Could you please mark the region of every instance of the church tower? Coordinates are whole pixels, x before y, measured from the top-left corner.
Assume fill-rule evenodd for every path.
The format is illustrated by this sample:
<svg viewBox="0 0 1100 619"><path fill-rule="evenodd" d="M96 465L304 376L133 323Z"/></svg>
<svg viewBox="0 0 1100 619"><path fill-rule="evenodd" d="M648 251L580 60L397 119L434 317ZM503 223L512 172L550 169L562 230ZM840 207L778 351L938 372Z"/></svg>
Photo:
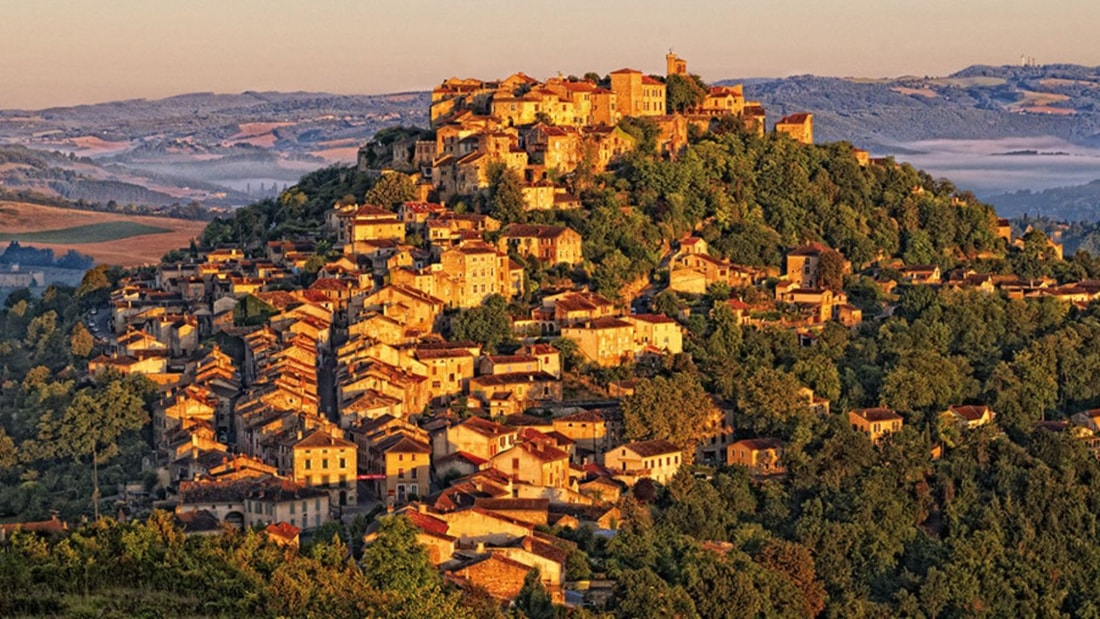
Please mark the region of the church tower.
<svg viewBox="0 0 1100 619"><path fill-rule="evenodd" d="M670 49L666 57L667 76L678 75L687 75L687 64L686 60L680 58Z"/></svg>

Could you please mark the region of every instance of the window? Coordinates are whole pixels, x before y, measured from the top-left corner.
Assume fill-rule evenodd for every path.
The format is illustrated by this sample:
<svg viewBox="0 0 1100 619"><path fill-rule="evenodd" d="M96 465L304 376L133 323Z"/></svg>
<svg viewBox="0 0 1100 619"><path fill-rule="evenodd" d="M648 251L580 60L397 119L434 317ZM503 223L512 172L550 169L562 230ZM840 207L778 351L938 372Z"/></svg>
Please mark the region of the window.
<svg viewBox="0 0 1100 619"><path fill-rule="evenodd" d="M307 459L303 462L305 462L305 469L309 471L312 467L312 461L311 459Z"/></svg>
<svg viewBox="0 0 1100 619"><path fill-rule="evenodd" d="M512 458L512 467L514 470L519 468L519 459L517 458Z"/></svg>
<svg viewBox="0 0 1100 619"><path fill-rule="evenodd" d="M319 498L315 500L315 508L318 513L321 509L321 503Z"/></svg>
<svg viewBox="0 0 1100 619"><path fill-rule="evenodd" d="M403 468L399 468L398 471L398 476L397 474L398 479L404 479L405 475L405 469Z"/></svg>
<svg viewBox="0 0 1100 619"><path fill-rule="evenodd" d="M327 458L323 459L322 460L322 467L323 469L327 469L329 468L328 463L329 462Z"/></svg>
<svg viewBox="0 0 1100 619"><path fill-rule="evenodd" d="M291 514L295 514L296 512L296 504L292 502L292 503L289 504L289 513ZM293 523L293 518L292 520L292 525Z"/></svg>
<svg viewBox="0 0 1100 619"><path fill-rule="evenodd" d="M346 458L341 457L339 460L339 466L342 470L343 469L347 467L346 462Z"/></svg>
<svg viewBox="0 0 1100 619"><path fill-rule="evenodd" d="M411 478L414 479L418 479L418 469L414 467L414 468L411 469Z"/></svg>

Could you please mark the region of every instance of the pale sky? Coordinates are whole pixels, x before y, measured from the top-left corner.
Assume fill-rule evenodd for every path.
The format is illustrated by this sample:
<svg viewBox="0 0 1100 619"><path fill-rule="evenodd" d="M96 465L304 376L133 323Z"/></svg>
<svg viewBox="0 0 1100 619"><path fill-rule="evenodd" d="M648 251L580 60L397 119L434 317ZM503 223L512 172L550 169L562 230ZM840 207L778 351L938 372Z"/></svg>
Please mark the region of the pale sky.
<svg viewBox="0 0 1100 619"><path fill-rule="evenodd" d="M709 81L732 77L769 77L806 73L841 76L945 75L972 64L1016 64L1024 53L1042 63L1100 64L1100 45L1096 41L1100 4L1095 0L585 0L389 0L0 0L0 108L37 108L132 98L155 98L196 91L236 93L248 90L311 91L363 94L429 89L451 75L496 78L521 70L539 79L558 74L605 73L626 66L653 73L664 73L664 55L670 47L689 61L689 70Z"/></svg>

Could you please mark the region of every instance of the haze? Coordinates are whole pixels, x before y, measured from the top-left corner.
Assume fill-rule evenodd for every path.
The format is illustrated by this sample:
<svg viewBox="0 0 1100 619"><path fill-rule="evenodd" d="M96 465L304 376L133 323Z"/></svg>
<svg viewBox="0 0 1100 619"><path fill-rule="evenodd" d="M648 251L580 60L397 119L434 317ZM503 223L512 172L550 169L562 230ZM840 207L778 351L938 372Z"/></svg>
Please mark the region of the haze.
<svg viewBox="0 0 1100 619"><path fill-rule="evenodd" d="M29 109L139 97L155 98L193 91L298 90L365 94L428 89L450 75L500 77L520 69L536 77L592 71L603 73L628 65L649 72L664 72L663 55L669 47L690 61L689 69L707 79L806 74L855 76L942 75L973 64L1013 64L1025 53L1042 63L1100 64L1100 52L1093 31L1100 18L1100 3L1084 0L1042 3L1031 0L884 2L880 0L771 0L767 2L614 0L602 2L563 0L554 3L483 0L443 3L414 0L237 1L205 0L166 3L143 0L4 0L0 5L0 107Z"/></svg>

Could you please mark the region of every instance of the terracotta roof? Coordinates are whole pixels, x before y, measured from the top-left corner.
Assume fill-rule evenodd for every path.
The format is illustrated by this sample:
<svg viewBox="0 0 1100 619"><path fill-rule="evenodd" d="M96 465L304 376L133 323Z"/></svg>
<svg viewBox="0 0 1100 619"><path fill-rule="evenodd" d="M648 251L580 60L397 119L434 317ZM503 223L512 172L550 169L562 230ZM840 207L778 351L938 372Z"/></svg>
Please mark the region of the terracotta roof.
<svg viewBox="0 0 1100 619"><path fill-rule="evenodd" d="M564 226L558 226L527 224L508 224L501 233L502 237L519 238L527 237L544 238L555 238L563 234L570 229Z"/></svg>
<svg viewBox="0 0 1100 619"><path fill-rule="evenodd" d="M495 437L504 434L508 434L514 432L515 430L480 417L471 417L462 422L459 426L467 428L479 434L490 437Z"/></svg>
<svg viewBox="0 0 1100 619"><path fill-rule="evenodd" d="M449 526L447 522L429 514L422 513L415 509L408 509L402 513L406 517L419 529L428 533L439 536L446 536Z"/></svg>
<svg viewBox="0 0 1100 619"><path fill-rule="evenodd" d="M386 453L392 452L397 453L431 453L431 448L427 443L415 439L402 432L398 433L386 438L379 443L377 447L379 451Z"/></svg>
<svg viewBox="0 0 1100 619"><path fill-rule="evenodd" d="M677 453L682 450L670 442L662 439L657 439L653 440L637 442L622 445L615 449L626 448L643 457L649 457L664 454L673 453Z"/></svg>
<svg viewBox="0 0 1100 619"><path fill-rule="evenodd" d="M475 501L475 506L492 511L510 511L514 510L527 511L546 511L549 507L550 502L549 499L543 498L523 499L525 498L477 498Z"/></svg>
<svg viewBox="0 0 1100 619"><path fill-rule="evenodd" d="M437 466L447 463L453 460L459 460L467 462L474 465L479 466L487 462L488 461L477 456L464 451L458 451L434 460L434 464Z"/></svg>
<svg viewBox="0 0 1100 619"><path fill-rule="evenodd" d="M454 358L460 358L465 357L472 358L473 356L469 351L463 348L438 348L426 349L418 348L415 352L417 359L431 359Z"/></svg>
<svg viewBox="0 0 1100 619"><path fill-rule="evenodd" d="M649 323L660 324L667 324L671 323L675 325L676 321L662 314L635 314L628 317L634 319Z"/></svg>
<svg viewBox="0 0 1100 619"><path fill-rule="evenodd" d="M7 535L16 530L20 530L32 532L59 534L68 529L67 523L58 519L56 515L50 519L42 521L33 521L10 523L0 525L0 531Z"/></svg>
<svg viewBox="0 0 1100 619"><path fill-rule="evenodd" d="M342 447L356 447L355 443L345 440L345 439L333 436L321 430L317 430L294 445L295 448Z"/></svg>
<svg viewBox="0 0 1100 619"><path fill-rule="evenodd" d="M955 406L953 405L949 407L950 411L969 421L976 421L981 419L987 411L991 412L988 406L984 405L971 405Z"/></svg>
<svg viewBox="0 0 1100 619"><path fill-rule="evenodd" d="M822 244L818 243L810 243L793 249L786 255L791 256L818 255L820 254L829 251L829 248Z"/></svg>
<svg viewBox="0 0 1100 619"><path fill-rule="evenodd" d="M810 118L812 114L806 113L796 113L784 117L778 122L782 124L786 123L790 124L805 124Z"/></svg>
<svg viewBox="0 0 1100 619"><path fill-rule="evenodd" d="M747 439L736 442L731 446L741 446L753 450L758 450L777 449L782 448L783 442L776 438L757 438L755 439Z"/></svg>
<svg viewBox="0 0 1100 619"><path fill-rule="evenodd" d="M490 355L486 356L487 360L494 364L532 363L539 361L536 357L528 355L516 355Z"/></svg>
<svg viewBox="0 0 1100 619"><path fill-rule="evenodd" d="M544 462L550 462L558 460L568 460L569 456L568 452L547 444L543 444L530 442L523 442L515 447L522 450ZM506 451L498 455L499 458L502 454L506 456L510 452Z"/></svg>
<svg viewBox="0 0 1100 619"><path fill-rule="evenodd" d="M270 536L274 536L286 540L292 540L298 536L301 530L297 527L286 522L279 522L268 525L263 531Z"/></svg>
<svg viewBox="0 0 1100 619"><path fill-rule="evenodd" d="M890 421L899 420L903 418L891 409L884 407L857 409L851 411L855 414L870 422Z"/></svg>
<svg viewBox="0 0 1100 619"><path fill-rule="evenodd" d="M593 320L586 324L584 328L595 329L631 328L634 328L630 323L615 317L600 317Z"/></svg>

